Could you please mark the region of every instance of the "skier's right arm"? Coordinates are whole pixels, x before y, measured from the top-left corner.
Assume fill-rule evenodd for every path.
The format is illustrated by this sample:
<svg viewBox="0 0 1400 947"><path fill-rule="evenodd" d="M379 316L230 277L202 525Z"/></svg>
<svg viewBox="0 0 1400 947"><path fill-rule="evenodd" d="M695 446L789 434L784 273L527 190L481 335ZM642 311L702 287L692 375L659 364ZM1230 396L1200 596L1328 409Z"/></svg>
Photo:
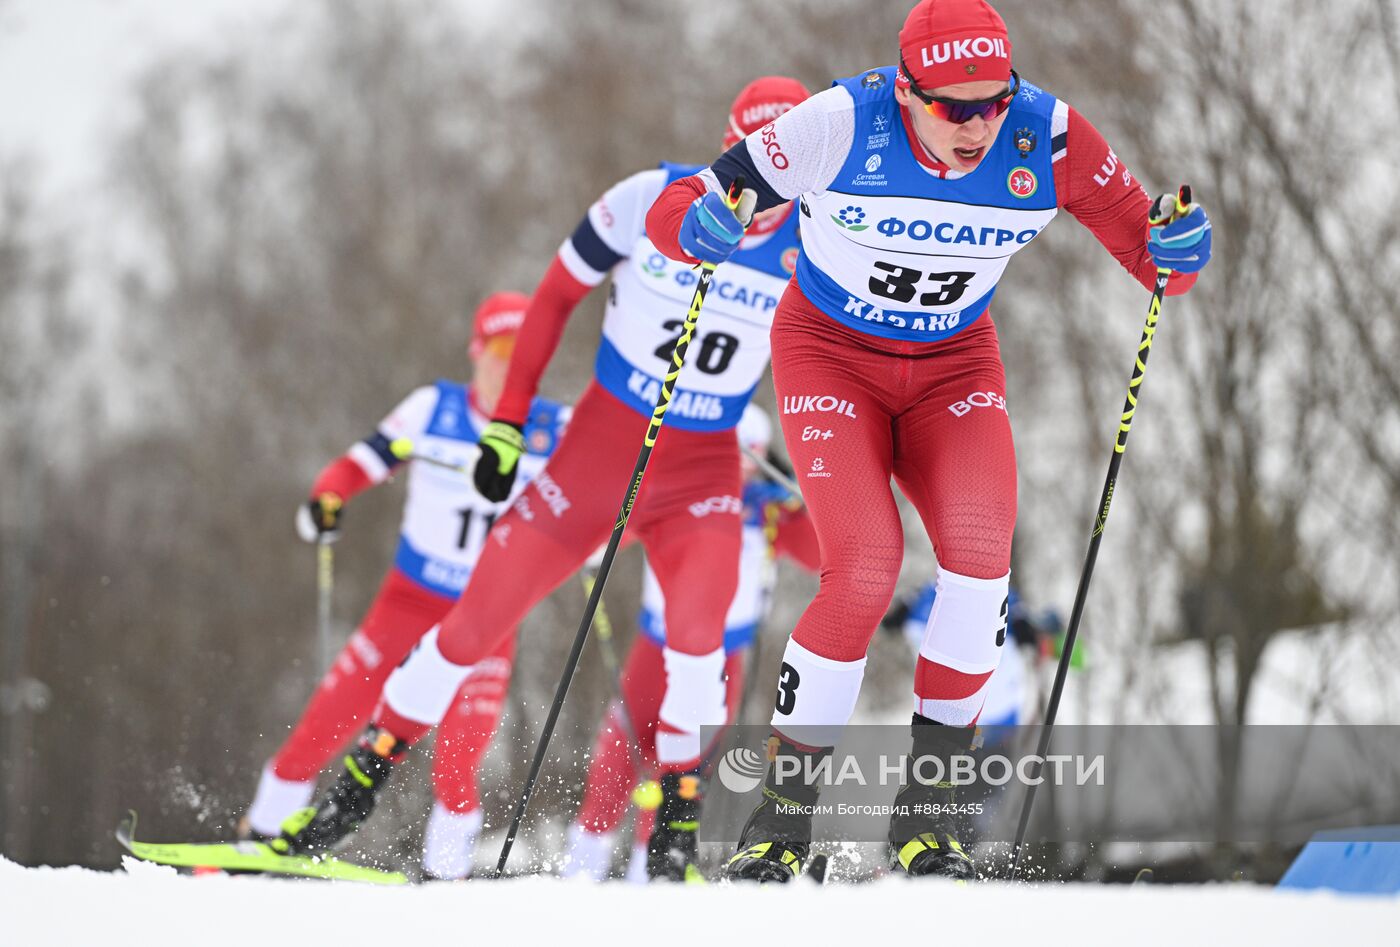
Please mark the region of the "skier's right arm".
<svg viewBox="0 0 1400 947"><path fill-rule="evenodd" d="M722 232L733 233L738 219L720 200L737 178L742 177L746 188L756 191L755 213L783 204L805 193L823 190L834 180L849 153L854 133L853 101L844 87L834 86L801 103L730 148L711 167L694 176L677 180L664 191L647 214L647 235L662 253L674 259L689 262L720 262L738 247L738 239L725 244Z"/></svg>
<svg viewBox="0 0 1400 947"><path fill-rule="evenodd" d="M342 512L346 502L357 494L386 480L404 460L394 453L393 444L396 439L414 437L424 429L437 401L438 393L434 387L426 386L414 391L379 424L374 433L358 442L323 468L313 482L309 499L298 508L295 523L298 534L305 542L334 541L339 538Z"/></svg>
<svg viewBox="0 0 1400 947"><path fill-rule="evenodd" d="M640 172L611 187L589 210L568 239L564 241L532 296L517 336L505 384L493 420L480 435L481 454L473 477L478 490L488 501L501 502L510 495L519 459L524 450L523 428L542 376L558 345L568 320L580 301L629 255L643 231L645 213L664 183L666 173L658 169Z"/></svg>

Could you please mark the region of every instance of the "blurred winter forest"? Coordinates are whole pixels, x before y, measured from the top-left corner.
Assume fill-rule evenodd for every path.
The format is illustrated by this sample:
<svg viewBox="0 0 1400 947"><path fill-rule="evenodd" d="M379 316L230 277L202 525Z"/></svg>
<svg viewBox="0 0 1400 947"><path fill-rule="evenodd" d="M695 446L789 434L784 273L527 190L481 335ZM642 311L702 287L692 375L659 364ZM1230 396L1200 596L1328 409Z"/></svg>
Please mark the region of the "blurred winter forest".
<svg viewBox="0 0 1400 947"><path fill-rule="evenodd" d="M496 288L530 289L588 204L613 182L662 160L705 161L716 154L731 96L756 74L791 73L813 87L891 61L908 0L683 4L645 0L523 1L491 16L420 0L292 1L260 30L230 32L214 52L171 53L150 64L127 94L130 111L82 233L49 214L33 189L42 171L20 141L0 141L0 854L26 864L116 864L111 828L128 807L141 811L153 838L226 836L317 677L314 552L294 537L291 517L316 472L424 380L464 376L470 309ZM1152 192L1189 181L1214 220L1216 259L1192 295L1166 303L1081 635L1088 663L1071 677L1062 719L1087 723L1399 722L1400 460L1400 223L1392 136L1400 120L1400 23L1393 0L1121 0L1001 0L1021 73L1084 111ZM1068 215L1011 265L995 308L1021 465L1015 580L1030 603L1069 612L1148 298ZM525 622L512 700L485 778L488 826L503 826L582 608L583 594L569 583ZM394 484L354 501L338 551L335 615L347 635L389 565L403 487ZM572 691L534 812L568 816L577 803L588 746L612 688L592 647ZM412 861L428 804L425 769L416 762L361 847L394 847ZM601 317L599 296L580 306L545 382L545 395L571 400L587 381ZM901 642L875 642L861 719L906 719L911 659ZM762 721L782 639L815 589L814 579L784 570L746 719ZM640 582L629 553L605 596L625 644ZM932 550L911 517L903 588L933 574Z"/></svg>

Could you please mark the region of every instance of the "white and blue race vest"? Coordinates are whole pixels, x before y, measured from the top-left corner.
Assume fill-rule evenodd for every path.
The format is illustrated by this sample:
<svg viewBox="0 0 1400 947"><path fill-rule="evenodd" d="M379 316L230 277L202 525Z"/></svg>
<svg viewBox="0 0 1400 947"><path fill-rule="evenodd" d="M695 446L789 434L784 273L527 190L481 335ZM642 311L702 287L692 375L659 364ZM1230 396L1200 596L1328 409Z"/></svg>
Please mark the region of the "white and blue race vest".
<svg viewBox="0 0 1400 947"><path fill-rule="evenodd" d="M466 387L450 380L435 383L436 398L419 398L421 408L414 405L417 392L380 429L387 438L408 437L413 440L415 453L461 468L462 472L423 462L412 462L394 566L414 582L438 594L456 598L466 586L493 524L530 480L539 473L560 438L569 409L538 397L532 402L524 431L527 452L520 459L513 495L500 503L491 503L476 490L471 474L478 456L478 435L486 420L470 410ZM382 430L392 422L393 431Z"/></svg>
<svg viewBox="0 0 1400 947"><path fill-rule="evenodd" d="M997 138L977 168L968 174L939 177L920 165L913 152L923 146L908 139L894 95L894 66L838 81L854 98L854 141L843 166L827 189L801 198L803 245L795 276L805 296L832 319L861 332L899 340L938 341L963 330L985 313L1010 256L1033 240L1057 213L1052 157L1052 116L1056 98L1024 81Z"/></svg>
<svg viewBox="0 0 1400 947"><path fill-rule="evenodd" d="M794 213L758 246L741 249L717 269L665 419L668 426L691 431L720 431L736 426L770 360L769 334L775 309L798 262L798 213ZM601 385L640 414L650 417L699 278L693 266L664 257L644 235L638 239L629 256L614 268L595 371ZM667 183L695 173L700 167L663 164Z"/></svg>

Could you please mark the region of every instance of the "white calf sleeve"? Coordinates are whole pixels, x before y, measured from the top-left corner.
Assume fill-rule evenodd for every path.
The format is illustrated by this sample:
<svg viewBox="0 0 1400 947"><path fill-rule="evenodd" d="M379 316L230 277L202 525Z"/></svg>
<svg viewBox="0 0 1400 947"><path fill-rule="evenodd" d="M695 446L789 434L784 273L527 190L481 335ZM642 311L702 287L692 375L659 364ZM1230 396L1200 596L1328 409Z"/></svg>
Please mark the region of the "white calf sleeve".
<svg viewBox="0 0 1400 947"><path fill-rule="evenodd" d="M647 867L648 849L647 845L644 841L640 843L634 843L624 878L626 882L633 884L649 884L651 880Z"/></svg>
<svg viewBox="0 0 1400 947"><path fill-rule="evenodd" d="M262 771L256 793L247 815L249 825L253 831L266 836L277 836L281 830L281 823L295 811L307 806L315 789L315 780L295 781L281 779L273 771L272 764L268 763Z"/></svg>
<svg viewBox="0 0 1400 947"><path fill-rule="evenodd" d="M660 721L672 730L658 729L656 736L657 760L661 763L679 763L697 758L700 754L700 728L707 725L722 726L727 719L724 676L725 656L722 647L706 655L690 655L667 648L663 648L663 658L667 675L665 692L659 714Z"/></svg>
<svg viewBox="0 0 1400 947"><path fill-rule="evenodd" d="M440 879L460 879L470 874L475 847L483 822L483 814L480 808L464 813L448 811L440 802L435 801L425 833L422 865L429 874Z"/></svg>
<svg viewBox="0 0 1400 947"><path fill-rule="evenodd" d="M561 874L564 878L583 877L596 881L602 881L607 877L611 867L616 832L597 833L591 832L577 823L572 823L568 830L568 846Z"/></svg>
<svg viewBox="0 0 1400 947"><path fill-rule="evenodd" d="M996 579L978 579L941 570L937 582L937 593L919 652L919 665L915 681L915 709L922 715L950 726L967 726L976 719L985 699L987 681L998 666L1007 638L1007 603L1010 574ZM952 669L957 675L940 673L938 668Z"/></svg>
<svg viewBox="0 0 1400 947"><path fill-rule="evenodd" d="M864 674L866 659L849 662L836 661L817 655L789 638L781 668L772 726L788 739L809 746L819 747L834 746L855 708Z"/></svg>
<svg viewBox="0 0 1400 947"><path fill-rule="evenodd" d="M424 636L403 664L392 672L383 688L383 697L394 712L411 720L436 726L446 714L457 691L474 666L454 664L443 657L437 646L439 626L434 626Z"/></svg>

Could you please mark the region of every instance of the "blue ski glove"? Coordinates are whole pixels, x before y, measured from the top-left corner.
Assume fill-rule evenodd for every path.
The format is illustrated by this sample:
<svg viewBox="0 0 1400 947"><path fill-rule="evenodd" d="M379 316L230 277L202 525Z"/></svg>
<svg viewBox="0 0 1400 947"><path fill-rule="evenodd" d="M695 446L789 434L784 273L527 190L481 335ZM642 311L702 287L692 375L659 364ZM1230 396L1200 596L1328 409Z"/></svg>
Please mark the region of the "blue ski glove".
<svg viewBox="0 0 1400 947"><path fill-rule="evenodd" d="M1183 189L1185 201L1180 201L1177 195L1164 195L1155 202L1150 212L1149 250L1157 266L1182 273L1195 273L1204 268L1211 257L1211 223L1204 209L1197 204L1190 202L1189 190Z"/></svg>
<svg viewBox="0 0 1400 947"><path fill-rule="evenodd" d="M753 204L752 191L745 191L737 212L729 207L721 195L710 192L692 202L682 221L678 236L681 248L692 257L703 262L720 264L736 251L745 232L745 223L741 222L746 212L743 204L747 203L750 214Z"/></svg>

